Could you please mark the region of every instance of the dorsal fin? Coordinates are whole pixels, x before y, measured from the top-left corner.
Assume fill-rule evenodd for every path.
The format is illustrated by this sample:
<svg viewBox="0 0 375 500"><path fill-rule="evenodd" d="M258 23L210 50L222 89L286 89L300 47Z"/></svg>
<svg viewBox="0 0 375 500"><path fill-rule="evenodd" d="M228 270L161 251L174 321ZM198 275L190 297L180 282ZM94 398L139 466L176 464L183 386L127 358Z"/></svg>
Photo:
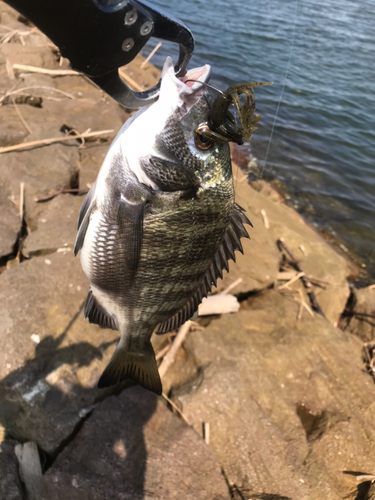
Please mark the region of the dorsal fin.
<svg viewBox="0 0 375 500"><path fill-rule="evenodd" d="M89 288L88 293L84 306L84 318L88 318L90 323L97 324L105 328L109 328L115 330L119 330L116 319L108 314L98 303L95 298L92 292L91 288Z"/></svg>
<svg viewBox="0 0 375 500"><path fill-rule="evenodd" d="M165 322L159 324L155 333L159 335L172 331L178 328L195 314L199 305L211 290L212 284L216 284L217 279L222 277L222 273L223 269L229 270L228 261L231 259L235 261L234 251L238 250L243 253L242 245L240 239L243 237L250 238L243 224L247 224L252 225L244 213L243 209L235 203L229 226L217 251L210 266L206 272L197 290L180 311Z"/></svg>

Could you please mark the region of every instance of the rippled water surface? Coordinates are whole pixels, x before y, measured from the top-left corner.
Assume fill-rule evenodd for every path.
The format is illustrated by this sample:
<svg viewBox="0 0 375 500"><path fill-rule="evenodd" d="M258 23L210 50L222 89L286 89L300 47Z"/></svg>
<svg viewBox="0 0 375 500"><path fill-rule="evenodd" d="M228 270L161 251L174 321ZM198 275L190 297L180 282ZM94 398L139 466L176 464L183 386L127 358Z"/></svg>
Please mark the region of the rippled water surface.
<svg viewBox="0 0 375 500"><path fill-rule="evenodd" d="M231 84L243 81L272 81L274 86L256 89L258 111L262 113L262 119L252 141L252 152L263 169L265 179L278 179L291 197L291 201L311 220L341 239L346 246L364 260L371 276L375 277L375 11L375 0L312 0L306 1L264 0L260 1L238 0L214 0L210 2L203 0L154 0L154 4L180 19L192 30L196 40L195 54L189 67L210 63L213 70L212 83L224 89ZM171 53L171 49L165 42L153 59L154 64L162 65L166 55ZM277 107L282 96L266 163L264 162Z"/></svg>

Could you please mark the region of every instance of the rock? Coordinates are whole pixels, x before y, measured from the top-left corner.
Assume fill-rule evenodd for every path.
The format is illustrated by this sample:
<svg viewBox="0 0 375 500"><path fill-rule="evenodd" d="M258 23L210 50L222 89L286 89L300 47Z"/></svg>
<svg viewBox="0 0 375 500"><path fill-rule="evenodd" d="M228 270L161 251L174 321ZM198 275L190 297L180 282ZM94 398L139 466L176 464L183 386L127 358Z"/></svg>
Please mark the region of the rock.
<svg viewBox="0 0 375 500"><path fill-rule="evenodd" d="M247 200L247 196L252 196L253 192L248 186L244 189L241 183L234 181L236 196L236 202L242 207L246 209L246 214L253 226L245 225L251 240L245 239L241 240L245 254L236 251L236 262L230 261L229 266L229 274L224 270L222 280L218 279L217 290L222 291L241 277L242 281L232 291L232 293L245 293L251 291L258 291L271 286L276 282L281 258L272 234L265 228L262 220L255 216L248 206ZM234 163L233 168L235 178L244 175L238 167Z"/></svg>
<svg viewBox="0 0 375 500"><path fill-rule="evenodd" d="M6 60L8 60L11 65L15 64L30 65L28 66L43 67L49 69L58 69L58 59L49 46L45 42L45 45L37 47L28 45L23 46L21 43L8 43L0 45L0 51ZM21 72L18 70L13 70L16 72Z"/></svg>
<svg viewBox="0 0 375 500"><path fill-rule="evenodd" d="M363 289L353 289L344 317L340 322L340 326L347 331L359 337L362 341L367 342L375 340L375 287L371 286Z"/></svg>
<svg viewBox="0 0 375 500"><path fill-rule="evenodd" d="M0 259L5 256L12 254L14 251L20 229L21 229L21 220L17 209L13 203L8 199L5 192L0 188L0 211L1 215L0 222Z"/></svg>
<svg viewBox="0 0 375 500"><path fill-rule="evenodd" d="M14 22L16 22L19 17L20 14L15 10L6 4L5 2L1 1L0 4L0 23L4 25L8 25Z"/></svg>
<svg viewBox="0 0 375 500"><path fill-rule="evenodd" d="M8 106L2 106L2 112L0 120L0 147L5 147L10 146L21 143L29 134L20 120L18 116L13 116L15 115L15 111L12 107ZM6 115L8 115L8 120L6 116Z"/></svg>
<svg viewBox="0 0 375 500"><path fill-rule="evenodd" d="M245 226L251 239L242 239L244 254L236 251L236 262L230 261L229 266L229 274L224 270L222 280L218 280L217 287L218 291L222 291L239 278L243 281L231 291L233 293L258 291L271 286L276 282L280 263L280 254L270 232L265 229L263 223L251 213L247 211L246 215L253 224L253 228Z"/></svg>
<svg viewBox="0 0 375 500"><path fill-rule="evenodd" d="M357 271L353 264L339 254L308 225L297 212L282 203L273 201L261 193L255 191L245 183L237 183L236 200L250 215L249 217L255 227L250 233L256 233L257 227L264 226L260 210L264 210L269 222L269 233L275 247L277 240L282 237L297 258L304 272L308 275L326 282L315 288L315 294L322 309L327 318L332 324L337 325L340 316L345 307L350 292L347 279ZM264 260L268 259L268 248L264 248ZM305 255L301 252L300 245L305 249ZM297 282L295 287L301 285Z"/></svg>
<svg viewBox="0 0 375 500"><path fill-rule="evenodd" d="M79 181L79 185L81 189L85 189L92 186L96 179L98 173L106 155L109 147L109 143L102 144L96 143L98 144L89 144L81 151L80 156L80 164Z"/></svg>
<svg viewBox="0 0 375 500"><path fill-rule="evenodd" d="M85 196L76 196L69 194L61 194L50 201L45 203L45 209L37 221L37 230L31 233L24 242L22 252L26 257L30 257L34 255L40 255L54 252L58 249L69 251L73 251L77 230L77 223L79 211Z"/></svg>
<svg viewBox="0 0 375 500"><path fill-rule="evenodd" d="M65 126L78 132L82 133L90 129L90 132L106 130L113 130L105 135L98 137L87 138L87 142L104 141L112 141L125 121L123 112L118 104L112 102L94 101L90 99L84 99L76 100L66 99L62 107L60 102L52 101L47 101L43 103L43 111L49 115L59 119L59 126Z"/></svg>
<svg viewBox="0 0 375 500"><path fill-rule="evenodd" d="M361 361L361 343L359 339L332 326L324 319L316 315L312 318L305 312L300 321L296 319L299 307L295 301L274 291L268 291L245 302L239 313L213 320L205 330L192 332L185 343L185 348L195 359L202 372L193 384L186 384L172 390L172 398L197 431L201 432L203 421L210 425L210 445L225 473L230 485L241 492L243 498L290 498L304 500L355 498L349 495L352 487L343 471L372 471L375 450L375 433L373 422L375 388Z"/></svg>
<svg viewBox="0 0 375 500"><path fill-rule="evenodd" d="M220 467L210 449L191 427L171 413L157 396L139 387L134 387L125 391L118 396L112 396L100 404L85 423L77 436L64 450L44 476L44 489L41 493L41 500L79 499L102 500L134 500L163 499L225 500L230 498L227 486L221 472Z"/></svg>
<svg viewBox="0 0 375 500"><path fill-rule="evenodd" d="M4 425L7 433L20 441L34 441L48 453L54 453L61 443L68 438L76 426L87 413L87 407L93 405L99 394L96 384L112 354L118 339L118 332L102 329L83 320L82 305L87 292L88 282L81 269L79 260L69 252L34 258L0 274L0 402L0 420Z"/></svg>
<svg viewBox="0 0 375 500"><path fill-rule="evenodd" d="M0 155L0 187L4 189L7 196L19 197L20 183L24 181L25 193L25 220L31 231L37 229L37 220L45 207L41 204L36 203L35 199L45 196L55 191L76 186L78 177L78 148L76 144L70 145L65 143L36 148L20 152L13 152ZM26 140L36 140L51 137L51 132L36 134L31 134Z"/></svg>
<svg viewBox="0 0 375 500"><path fill-rule="evenodd" d="M22 487L18 472L18 463L14 451L16 442L11 440L3 440L0 445L0 498L6 500L23 500L24 496Z"/></svg>

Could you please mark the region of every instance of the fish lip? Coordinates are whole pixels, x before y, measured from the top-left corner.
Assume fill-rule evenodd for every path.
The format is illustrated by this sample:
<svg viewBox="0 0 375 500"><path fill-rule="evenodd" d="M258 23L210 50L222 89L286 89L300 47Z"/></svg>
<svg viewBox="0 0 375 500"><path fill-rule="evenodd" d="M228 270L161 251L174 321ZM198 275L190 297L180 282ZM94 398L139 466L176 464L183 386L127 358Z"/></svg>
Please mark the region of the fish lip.
<svg viewBox="0 0 375 500"><path fill-rule="evenodd" d="M205 84L209 81L211 74L211 65L205 64L204 66L192 69L187 72L185 76L178 78L185 88L185 92L188 93L195 94L205 87ZM199 80L188 86L185 82L189 80Z"/></svg>
<svg viewBox="0 0 375 500"><path fill-rule="evenodd" d="M168 75L169 77L174 83L181 97L188 96L193 96L200 92L209 80L211 75L211 66L207 64L201 67L191 69L182 77L176 77L174 70L173 62L171 58L167 57L163 67L162 76L162 80ZM191 85L184 83L190 79L199 80Z"/></svg>

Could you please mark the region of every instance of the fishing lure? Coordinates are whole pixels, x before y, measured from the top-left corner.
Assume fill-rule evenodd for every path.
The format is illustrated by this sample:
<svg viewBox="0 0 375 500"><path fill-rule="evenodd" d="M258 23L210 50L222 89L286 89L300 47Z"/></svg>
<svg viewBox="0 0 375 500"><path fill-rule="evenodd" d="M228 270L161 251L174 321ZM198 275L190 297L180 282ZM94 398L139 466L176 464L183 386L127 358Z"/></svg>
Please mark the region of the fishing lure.
<svg viewBox="0 0 375 500"><path fill-rule="evenodd" d="M231 85L224 93L212 87L209 87L220 93L213 103L206 123L200 124L196 131L196 141L205 149L210 148L214 142L223 143L232 141L238 144L242 144L244 140L250 140L253 132L256 128L255 126L259 121L262 115L255 113L255 94L252 87L269 85L273 83L267 82L254 82ZM230 111L230 106L234 106L237 117ZM245 95L242 103L241 99L241 95Z"/></svg>

